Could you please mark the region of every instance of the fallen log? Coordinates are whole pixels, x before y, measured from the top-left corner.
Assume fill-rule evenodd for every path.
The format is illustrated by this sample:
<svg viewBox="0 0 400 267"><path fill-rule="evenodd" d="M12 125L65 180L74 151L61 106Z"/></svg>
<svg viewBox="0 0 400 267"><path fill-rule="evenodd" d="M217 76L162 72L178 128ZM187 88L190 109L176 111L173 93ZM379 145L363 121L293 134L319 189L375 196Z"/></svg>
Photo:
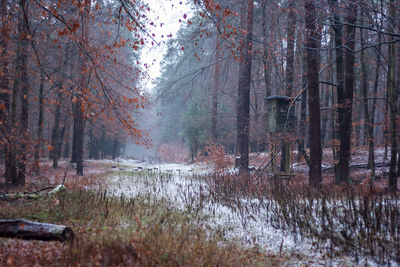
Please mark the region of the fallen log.
<svg viewBox="0 0 400 267"><path fill-rule="evenodd" d="M38 190L34 192L12 193L11 194L7 193L0 193L0 201L3 200L8 201L15 200L23 198L32 199L39 199L45 196L50 196L50 197L58 193L60 193L66 190L65 185L61 184L57 186L49 186ZM47 192L43 192L50 189L52 189L51 191Z"/></svg>
<svg viewBox="0 0 400 267"><path fill-rule="evenodd" d="M1 193L0 196L0 201L4 200L5 201L10 201L19 199L23 198L30 199L38 199L42 197L43 196L35 193L29 193L23 192L25 193L15 193L11 194Z"/></svg>
<svg viewBox="0 0 400 267"><path fill-rule="evenodd" d="M36 222L21 219L19 220L0 220L0 237L12 237L30 240L56 241L64 241L71 240L75 237L72 229L66 226L46 223L42 223Z"/></svg>
<svg viewBox="0 0 400 267"><path fill-rule="evenodd" d="M65 186L62 184L61 184L57 186L47 194L50 196L52 196L58 193L62 192L66 190Z"/></svg>

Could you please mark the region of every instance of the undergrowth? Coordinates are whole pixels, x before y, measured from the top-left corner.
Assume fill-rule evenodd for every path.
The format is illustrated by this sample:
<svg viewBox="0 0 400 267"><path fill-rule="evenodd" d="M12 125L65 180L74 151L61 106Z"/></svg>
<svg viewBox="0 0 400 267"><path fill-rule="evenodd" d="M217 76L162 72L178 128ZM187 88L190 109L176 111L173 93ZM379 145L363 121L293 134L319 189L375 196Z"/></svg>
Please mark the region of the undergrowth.
<svg viewBox="0 0 400 267"><path fill-rule="evenodd" d="M289 183L277 178L264 176L259 179L250 176L224 175L213 174L203 178L210 188L210 193L215 202L219 202L239 212L245 218L250 214L258 214L262 212L267 224L275 228L291 233L294 239L311 238L316 247L323 248L329 256L347 255L353 257L357 263L361 257L369 257L378 264L400 263L400 200L398 195L390 194L361 185L357 186L349 185L342 186L326 185L318 189L312 188L303 184Z"/></svg>
<svg viewBox="0 0 400 267"><path fill-rule="evenodd" d="M62 266L229 266L253 265L264 266L288 264L295 259L289 254L267 249L270 254L258 249L257 241L244 243L239 239L230 239L229 221L224 221L222 226L213 221L213 216L224 216L228 207L232 216L238 217L244 229L251 220L260 222L274 234L281 230L286 238L288 234L297 242L312 241L313 246L331 260L339 259L344 256L350 256L357 262L365 262L366 257L380 265L399 263L400 239L400 202L398 196L363 186L341 186L325 185L317 190L295 182L288 183L265 176L241 176L216 173L208 175L167 173L144 170L136 172L119 170L96 179L95 175L90 178L68 180L66 192L55 197L36 200L20 199L16 201L4 201L0 203L0 218L22 218L71 226L77 238L71 243L24 241L13 239L0 239L0 265L17 266L45 265ZM121 192L126 195L117 197Z"/></svg>
<svg viewBox="0 0 400 267"><path fill-rule="evenodd" d="M54 266L199 266L278 265L282 258L265 256L256 249L242 247L234 243L226 242L219 234L207 232L198 220L194 221L190 213L184 212L171 208L172 204L165 200L156 200L148 196L143 196L129 199L112 196L103 191L94 192L85 190L71 189L56 197L37 200L19 200L11 202L1 202L0 207L0 218L22 218L52 223L68 225L74 230L76 238L72 243L66 243L35 241L26 241L14 239L0 239L0 265L9 266L31 266L35 265Z"/></svg>

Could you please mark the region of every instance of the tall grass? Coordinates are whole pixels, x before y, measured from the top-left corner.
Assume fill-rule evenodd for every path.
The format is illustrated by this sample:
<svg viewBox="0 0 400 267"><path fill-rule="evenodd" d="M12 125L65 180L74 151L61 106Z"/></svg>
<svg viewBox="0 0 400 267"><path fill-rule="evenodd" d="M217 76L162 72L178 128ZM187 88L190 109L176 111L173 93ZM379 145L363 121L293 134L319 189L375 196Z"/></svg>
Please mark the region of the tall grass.
<svg viewBox="0 0 400 267"><path fill-rule="evenodd" d="M77 238L70 244L62 244L49 242L0 239L0 265L10 264L16 266L37 264L47 266L216 266L257 265L261 266L278 264L283 259L267 257L255 249L245 248L232 242L226 242L220 234L207 231L198 216L195 221L189 212L183 212L175 209L171 203L164 199L155 199L148 195L128 199L122 196L118 197L109 194L105 191L70 190L53 198L48 198L40 200L18 200L18 202L2 202L0 210L0 218L25 218L35 220L70 225L73 229Z"/></svg>
<svg viewBox="0 0 400 267"><path fill-rule="evenodd" d="M209 185L214 199L241 211L251 210L255 213L263 211L268 224L277 229L281 229L291 233L294 238L311 238L317 246L326 249L327 255L348 255L353 257L358 261L361 256L366 256L371 258L379 264L400 263L400 198L394 194L387 194L383 192L368 190L361 186L327 186L317 189L302 185L288 183L275 177L269 180L266 176L263 180L254 181L249 177L243 177L228 175L211 175L204 178ZM255 199L259 201L243 201L243 199Z"/></svg>

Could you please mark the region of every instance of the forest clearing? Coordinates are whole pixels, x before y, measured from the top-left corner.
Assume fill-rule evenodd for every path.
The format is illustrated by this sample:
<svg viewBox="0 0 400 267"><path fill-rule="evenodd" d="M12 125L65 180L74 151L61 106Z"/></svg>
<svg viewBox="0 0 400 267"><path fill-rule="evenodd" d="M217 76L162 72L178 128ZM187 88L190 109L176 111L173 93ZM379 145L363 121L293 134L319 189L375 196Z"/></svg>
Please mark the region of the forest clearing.
<svg viewBox="0 0 400 267"><path fill-rule="evenodd" d="M213 172L214 165L207 163L183 164L151 163L129 159L85 161L86 175L76 176L74 167L64 161L60 161L60 169L51 169L51 161L43 162L43 173L41 177L33 177L26 191L34 191L35 187L64 184L67 189L54 195L37 198L20 196L8 197L0 195L1 202L0 217L4 219L22 218L68 225L74 230L76 240L61 243L4 239L0 242L1 263L5 265L18 266L34 262L40 265L74 265L78 263L116 265L237 265L241 264L267 266L320 265L348 266L359 265L376 266L398 262L396 240L399 233L388 231L399 222L392 220L398 215L400 203L398 197L384 196L383 191L388 180L383 178L376 180L373 189L362 180L363 184L350 188L345 187L329 188L330 180L318 193L307 190L305 186L307 178L300 167L291 182L263 180L245 180L235 174L232 168L234 159L230 160L224 172ZM385 249L377 240L367 241L381 235L385 240ZM362 162L367 158L365 152L356 159ZM357 168L355 177L366 175ZM377 154L377 159L383 159L383 154ZM382 227L375 221L378 216ZM252 153L253 159L258 155ZM53 177L46 181L45 177Z"/></svg>
<svg viewBox="0 0 400 267"><path fill-rule="evenodd" d="M400 96L400 0L145 0L1 0L0 9L0 266L400 266Z"/></svg>

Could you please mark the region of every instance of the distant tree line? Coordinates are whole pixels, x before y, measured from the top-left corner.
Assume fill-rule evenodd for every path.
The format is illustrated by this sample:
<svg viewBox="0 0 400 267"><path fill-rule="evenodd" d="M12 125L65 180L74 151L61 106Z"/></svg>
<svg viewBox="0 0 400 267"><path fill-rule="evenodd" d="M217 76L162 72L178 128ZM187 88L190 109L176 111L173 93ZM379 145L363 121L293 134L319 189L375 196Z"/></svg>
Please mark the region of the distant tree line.
<svg viewBox="0 0 400 267"><path fill-rule="evenodd" d="M291 97L296 113L297 121L296 140L299 149L310 148L310 184L318 187L322 184L321 165L323 148L331 148L334 158L336 183L348 182L350 177L349 165L351 160L351 151L362 146L369 148L368 166L371 176L375 175L375 153L377 146L385 148L385 159L390 156L389 189L395 190L400 169L398 144L399 140L400 42L400 2L392 0L302 0L260 1L256 0L216 1L194 1L198 12L180 31L177 37L170 41L157 91L160 112L166 116L160 123L163 130L159 140L166 141L186 142L194 157L200 149L211 143L223 144L228 152L238 154L241 173L248 173L248 152L267 151L270 140L267 124L268 106L266 97L276 95Z"/></svg>

